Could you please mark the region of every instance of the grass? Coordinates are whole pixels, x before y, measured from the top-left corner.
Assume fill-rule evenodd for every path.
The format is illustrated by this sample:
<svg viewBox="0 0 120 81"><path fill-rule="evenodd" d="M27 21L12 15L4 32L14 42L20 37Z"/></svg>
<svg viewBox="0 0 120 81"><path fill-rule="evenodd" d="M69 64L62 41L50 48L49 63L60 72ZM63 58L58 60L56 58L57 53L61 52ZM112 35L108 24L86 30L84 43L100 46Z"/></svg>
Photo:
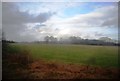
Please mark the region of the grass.
<svg viewBox="0 0 120 81"><path fill-rule="evenodd" d="M15 51L17 51L17 49L21 49L28 50L34 59L44 59L50 61L54 61L68 63L81 64L97 66L108 67L117 67L118 65L118 47L112 46L100 46L84 45L68 45L52 44L11 44L11 46L15 48Z"/></svg>

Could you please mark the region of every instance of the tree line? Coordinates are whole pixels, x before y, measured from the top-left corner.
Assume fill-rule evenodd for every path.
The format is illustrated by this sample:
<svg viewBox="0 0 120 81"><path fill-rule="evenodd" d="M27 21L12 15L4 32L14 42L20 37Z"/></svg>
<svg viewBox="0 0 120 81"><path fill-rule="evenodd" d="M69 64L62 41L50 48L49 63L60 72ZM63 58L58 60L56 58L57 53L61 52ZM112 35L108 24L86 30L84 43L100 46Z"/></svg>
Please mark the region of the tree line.
<svg viewBox="0 0 120 81"><path fill-rule="evenodd" d="M67 38L61 38L63 37L59 38L59 39L53 36L45 36L44 39L44 41L34 41L30 43L39 43L52 44L75 44L88 45L106 45L119 46L120 44L119 43L106 41L101 40L97 39L99 40L93 39L82 39L81 37L71 36ZM5 36L4 35L3 33L2 42L3 43L18 43L16 41L10 40L6 40ZM25 43L27 43L26 41Z"/></svg>
<svg viewBox="0 0 120 81"><path fill-rule="evenodd" d="M52 43L65 44L81 44L85 45L83 44L90 45L119 45L119 43L107 41L100 40L98 39L99 40L93 39L82 39L81 37L71 36L70 37L65 39L63 38L57 39L56 37L52 36L46 36L44 39L44 43Z"/></svg>

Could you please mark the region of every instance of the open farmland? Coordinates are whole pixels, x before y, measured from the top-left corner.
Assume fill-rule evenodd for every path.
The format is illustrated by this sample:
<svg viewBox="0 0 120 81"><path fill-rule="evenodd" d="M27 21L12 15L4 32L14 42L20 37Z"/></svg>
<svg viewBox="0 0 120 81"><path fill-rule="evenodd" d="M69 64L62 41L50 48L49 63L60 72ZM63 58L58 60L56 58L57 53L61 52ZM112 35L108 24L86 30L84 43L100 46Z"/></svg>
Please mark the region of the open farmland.
<svg viewBox="0 0 120 81"><path fill-rule="evenodd" d="M119 38L119 34L118 29L119 31L118 21L119 3L111 1L111 2L102 1L94 2L90 0L86 1L82 0L82 2L74 0L71 1L67 0L61 0L63 1L57 0L52 0L32 2L32 3L27 0L27 2L7 2L3 0L1 3L1 20L2 27L0 27L1 33L0 42L1 40L2 46L2 79L29 79L33 81L37 79L37 80L44 79L62 79L60 80L67 79L119 79L120 64L119 63L119 54L118 54L120 43ZM113 80L116 81L118 80Z"/></svg>
<svg viewBox="0 0 120 81"><path fill-rule="evenodd" d="M15 43L17 44L9 44L6 48L3 55L3 79L85 79L89 78L94 79L105 79L110 78L115 79L113 78L118 78L118 54L118 48L114 46L102 46L82 45L75 45L49 44L19 44Z"/></svg>
<svg viewBox="0 0 120 81"><path fill-rule="evenodd" d="M58 62L70 63L86 65L87 63L87 65L91 65L107 67L117 67L118 65L118 47L112 46L100 46L84 45L68 45L52 44L12 44L13 47L21 49L25 49L28 50L34 59L42 59Z"/></svg>

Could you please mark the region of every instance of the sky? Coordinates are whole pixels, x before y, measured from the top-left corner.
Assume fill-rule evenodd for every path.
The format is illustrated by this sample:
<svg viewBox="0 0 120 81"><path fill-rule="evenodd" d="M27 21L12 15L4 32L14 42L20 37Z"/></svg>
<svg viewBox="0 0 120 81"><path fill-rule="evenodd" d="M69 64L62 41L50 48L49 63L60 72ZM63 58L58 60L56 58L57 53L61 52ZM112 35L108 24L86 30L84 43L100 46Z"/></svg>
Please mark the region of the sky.
<svg viewBox="0 0 120 81"><path fill-rule="evenodd" d="M53 36L59 38L63 37L64 38L71 36L77 36L86 39L98 39L101 37L107 37L118 40L118 7L117 2L2 2L2 27L4 34L5 32L6 39L10 40L19 41L40 41L44 40L44 37L47 36Z"/></svg>

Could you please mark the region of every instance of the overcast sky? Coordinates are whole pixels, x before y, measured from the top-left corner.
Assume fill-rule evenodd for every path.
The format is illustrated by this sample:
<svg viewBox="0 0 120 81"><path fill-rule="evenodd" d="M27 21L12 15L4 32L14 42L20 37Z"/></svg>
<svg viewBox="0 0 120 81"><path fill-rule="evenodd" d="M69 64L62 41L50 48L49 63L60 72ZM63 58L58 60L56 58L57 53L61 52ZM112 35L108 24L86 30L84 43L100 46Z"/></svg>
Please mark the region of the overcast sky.
<svg viewBox="0 0 120 81"><path fill-rule="evenodd" d="M79 36L83 38L93 39L97 39L101 37L109 37L113 39L118 39L118 7L117 3L113 2L39 2L41 3L35 2L19 2L15 3L11 2L3 2L2 5L2 24L3 30L7 39L9 40L22 41L30 41L43 40L45 36L49 35L50 37L51 35L59 38L61 37L78 36Z"/></svg>

